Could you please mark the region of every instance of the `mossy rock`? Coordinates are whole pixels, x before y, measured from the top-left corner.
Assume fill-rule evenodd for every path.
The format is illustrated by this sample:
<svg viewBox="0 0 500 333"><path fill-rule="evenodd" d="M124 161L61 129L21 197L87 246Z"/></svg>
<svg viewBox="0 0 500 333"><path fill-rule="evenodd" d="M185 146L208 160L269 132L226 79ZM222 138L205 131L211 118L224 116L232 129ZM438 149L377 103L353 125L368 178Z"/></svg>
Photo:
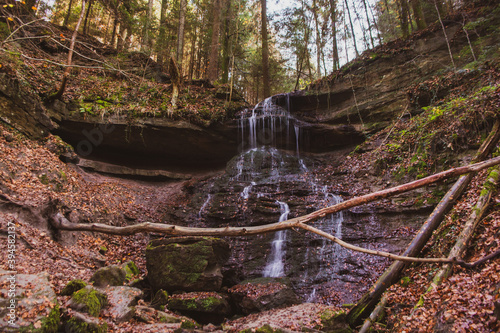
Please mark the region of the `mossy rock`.
<svg viewBox="0 0 500 333"><path fill-rule="evenodd" d="M228 243L221 239L206 237L180 237L175 238L151 241L146 250L146 264L148 272L148 278L153 290L161 290L174 291L178 290L185 291L216 291L220 289L222 282L221 266L226 262L230 255L230 251Z"/></svg>
<svg viewBox="0 0 500 333"><path fill-rule="evenodd" d="M323 331L329 332L348 333L353 331L348 325L346 321L346 312L341 310L339 311L335 311L331 309L325 309L320 315L321 327L317 327Z"/></svg>
<svg viewBox="0 0 500 333"><path fill-rule="evenodd" d="M26 332L35 333L55 333L59 332L60 321L61 313L60 308L57 303L50 311L48 315L41 319L41 327L36 329L34 323L27 327L21 327L18 331L22 333Z"/></svg>
<svg viewBox="0 0 500 333"><path fill-rule="evenodd" d="M78 313L74 313L71 318L65 324L65 333L106 333L108 329L106 322L102 322L95 318L90 317L84 314Z"/></svg>
<svg viewBox="0 0 500 333"><path fill-rule="evenodd" d="M74 294L76 292L86 287L87 283L84 281L80 279L76 279L71 281L65 286L61 292L62 297L63 296L70 296Z"/></svg>
<svg viewBox="0 0 500 333"><path fill-rule="evenodd" d="M187 319L182 321L180 328L185 329L195 329L200 326L195 322Z"/></svg>
<svg viewBox="0 0 500 333"><path fill-rule="evenodd" d="M133 261L129 261L125 263L120 267L125 271L126 275L126 281L132 281L132 278L140 274L140 272L138 268L134 262Z"/></svg>
<svg viewBox="0 0 500 333"><path fill-rule="evenodd" d="M169 296L167 292L163 290L158 290L154 296L151 302L151 306L156 309L159 310L163 310L166 305L167 305L169 300Z"/></svg>
<svg viewBox="0 0 500 333"><path fill-rule="evenodd" d="M228 315L232 312L227 297L217 293L207 293L205 292L201 293L193 292L184 294L176 295L171 296L168 301L167 307L169 310L183 312L183 311L224 315Z"/></svg>
<svg viewBox="0 0 500 333"><path fill-rule="evenodd" d="M98 287L115 286L120 286L124 284L126 280L127 276L126 270L119 266L115 265L104 267L97 270L93 275L90 280L94 285Z"/></svg>
<svg viewBox="0 0 500 333"><path fill-rule="evenodd" d="M78 311L82 311L91 315L91 316L98 317L101 310L107 303L107 296L99 291L89 286L88 286L76 292L75 292L70 300L70 307Z"/></svg>
<svg viewBox="0 0 500 333"><path fill-rule="evenodd" d="M280 333L284 332L283 330L278 328L276 329L271 326L268 324L265 325L261 327L256 329L255 332L258 333Z"/></svg>

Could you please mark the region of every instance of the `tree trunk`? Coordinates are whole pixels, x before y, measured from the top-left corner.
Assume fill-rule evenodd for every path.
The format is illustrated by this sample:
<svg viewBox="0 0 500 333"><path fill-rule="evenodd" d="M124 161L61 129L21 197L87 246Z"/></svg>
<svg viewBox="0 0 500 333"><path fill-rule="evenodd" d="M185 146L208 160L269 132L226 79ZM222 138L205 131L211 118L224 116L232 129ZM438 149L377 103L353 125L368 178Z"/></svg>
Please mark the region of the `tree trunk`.
<svg viewBox="0 0 500 333"><path fill-rule="evenodd" d="M373 38L371 22L369 16L370 16L368 12L368 6L366 2L366 0L361 1L363 2L365 13L368 25L368 30L372 46L372 49L375 45L374 42L374 38Z"/></svg>
<svg viewBox="0 0 500 333"><path fill-rule="evenodd" d="M231 23L233 19L232 10L232 0L225 0L225 8L226 8L225 12L224 27L223 40L222 57L222 61L221 68L222 74L221 81L223 84L228 83L229 79L230 50L232 42L231 39Z"/></svg>
<svg viewBox="0 0 500 333"><path fill-rule="evenodd" d="M262 48L262 68L263 74L262 72L263 90L263 98L267 98L267 97L271 96L270 87L269 57L268 35L267 26L267 0L261 0L261 26Z"/></svg>
<svg viewBox="0 0 500 333"><path fill-rule="evenodd" d="M317 55L316 59L317 63L317 78L321 78L321 37L319 27L318 11L317 4L317 0L313 0L313 5L312 10L315 23L316 41L316 51Z"/></svg>
<svg viewBox="0 0 500 333"><path fill-rule="evenodd" d="M409 9L407 0L399 0L400 8L400 21L403 38L407 38L409 35Z"/></svg>
<svg viewBox="0 0 500 333"><path fill-rule="evenodd" d="M87 9L84 22L83 29L83 34L88 34L88 21L90 14L93 3L93 0L89 0Z"/></svg>
<svg viewBox="0 0 500 333"><path fill-rule="evenodd" d="M212 34L210 51L208 67L207 72L207 77L210 82L216 81L218 77L218 68L219 46L219 38L220 28L222 0L214 0L213 9L213 13Z"/></svg>
<svg viewBox="0 0 500 333"><path fill-rule="evenodd" d="M336 0L330 0L331 22L332 20L332 28L333 58L333 70L339 69L340 65L338 49L337 36L337 27L338 17Z"/></svg>
<svg viewBox="0 0 500 333"><path fill-rule="evenodd" d="M443 198L423 225L402 256L416 256L423 248L431 236L433 231L438 227L444 216L464 191L473 176L471 173L460 177L454 185ZM399 279L401 271L405 268L405 263L401 261L396 261L387 269L374 285L348 313L347 319L352 328L361 324L364 318L366 318L376 305L384 292L388 288ZM489 136L479 149L473 161L477 161L482 159L489 154L498 141L500 135L499 122L496 122Z"/></svg>
<svg viewBox="0 0 500 333"><path fill-rule="evenodd" d="M348 5L347 0L345 0L346 12L347 10L350 26L350 27L352 34L353 41L356 57L359 57L359 52L357 46L356 35L353 26L353 22L351 16L350 10Z"/></svg>
<svg viewBox="0 0 500 333"><path fill-rule="evenodd" d="M179 93L181 82L181 74L174 57L172 56L171 55L169 62L169 73L171 78L172 84L172 88L171 105L168 110L168 116L172 116L174 111L177 107L177 101Z"/></svg>
<svg viewBox="0 0 500 333"><path fill-rule="evenodd" d="M112 35L110 44L112 48L115 48L116 40L116 35L118 27L118 18L116 14L115 16L113 26Z"/></svg>
<svg viewBox="0 0 500 333"><path fill-rule="evenodd" d="M63 26L67 28L67 27L71 13L72 8L73 0L69 0L68 10L65 17L63 22Z"/></svg>
<svg viewBox="0 0 500 333"><path fill-rule="evenodd" d="M422 8L421 4L421 0L410 0L411 5L418 30L422 30L426 28L427 26Z"/></svg>
<svg viewBox="0 0 500 333"><path fill-rule="evenodd" d="M153 18L153 0L148 0L148 3L146 17L146 21L144 25L143 32L143 40L141 46L141 51L145 52L149 54L151 51L151 47L152 41L150 37L151 23L151 22Z"/></svg>
<svg viewBox="0 0 500 333"><path fill-rule="evenodd" d="M64 72L61 84L58 91L54 95L49 96L48 101L52 101L61 98L65 90L69 76L71 72L72 58L74 52L74 48L78 31L83 19L85 11L85 4L86 0L82 0L82 8L74 31L72 37L68 54L67 66Z"/></svg>
<svg viewBox="0 0 500 333"><path fill-rule="evenodd" d="M157 43L157 63L164 69L165 56L166 52L165 47L166 49L166 32L167 28L166 13L168 6L168 0L162 0L161 5L160 12L160 16L159 33Z"/></svg>
<svg viewBox="0 0 500 333"><path fill-rule="evenodd" d="M177 47L176 58L179 70L182 76L183 63L184 47L185 24L186 8L186 0L180 0L179 23L178 32Z"/></svg>

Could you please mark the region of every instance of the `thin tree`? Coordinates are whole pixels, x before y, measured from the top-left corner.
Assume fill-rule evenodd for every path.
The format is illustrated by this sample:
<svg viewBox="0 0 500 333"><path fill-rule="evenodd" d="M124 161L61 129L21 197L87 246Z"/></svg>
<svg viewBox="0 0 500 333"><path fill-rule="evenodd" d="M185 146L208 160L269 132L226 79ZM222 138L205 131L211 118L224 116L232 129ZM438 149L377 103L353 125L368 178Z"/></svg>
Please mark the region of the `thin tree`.
<svg viewBox="0 0 500 333"><path fill-rule="evenodd" d="M146 52L150 52L152 39L151 41L150 35L151 23L153 19L153 0L148 0L148 3L146 15L146 21L144 25L143 36L143 41L141 46L141 50Z"/></svg>
<svg viewBox="0 0 500 333"><path fill-rule="evenodd" d="M71 72L72 66L72 57L74 52L74 48L78 31L83 19L85 11L85 4L86 0L82 0L82 8L74 31L72 37L68 54L67 66L64 72L60 87L56 93L50 96L49 96L48 100L51 101L61 98L65 90L69 76Z"/></svg>
<svg viewBox="0 0 500 333"><path fill-rule="evenodd" d="M334 70L339 68L340 66L338 47L337 38L337 27L338 19L337 4L336 0L330 0L330 10L332 25L332 44L333 58L332 56L333 62L333 68Z"/></svg>
<svg viewBox="0 0 500 333"><path fill-rule="evenodd" d="M269 49L268 42L267 19L267 4L266 0L261 0L261 20L262 54L262 66L263 94L263 98L267 98L271 95L270 90L270 84L269 61Z"/></svg>
<svg viewBox="0 0 500 333"><path fill-rule="evenodd" d="M63 26L66 27L67 27L71 13L72 9L73 0L69 0L69 3L67 12L63 22Z"/></svg>
<svg viewBox="0 0 500 333"><path fill-rule="evenodd" d="M214 0L213 7L213 13L212 34L209 59L207 74L207 77L210 82L213 82L217 80L218 74L217 69L218 65L219 47L219 38L221 18L221 9L222 7L221 0Z"/></svg>
<svg viewBox="0 0 500 333"><path fill-rule="evenodd" d="M180 0L179 19L178 33L177 46L176 58L179 69L182 74L183 61L184 45L185 23L186 9L187 3L186 5L186 0Z"/></svg>
<svg viewBox="0 0 500 333"><path fill-rule="evenodd" d="M352 34L353 41L356 57L360 56L359 55L359 52L357 46L356 35L354 30L353 23L349 7L347 0L345 0L345 5L349 20L350 26L350 27Z"/></svg>
<svg viewBox="0 0 500 333"><path fill-rule="evenodd" d="M88 21L91 11L93 3L93 0L89 0L87 9L84 22L83 29L83 34L88 34Z"/></svg>
<svg viewBox="0 0 500 333"><path fill-rule="evenodd" d="M322 47L321 36L319 26L318 12L319 10L317 4L317 0L313 0L313 4L312 11L314 19L315 25L316 39L317 67L317 77L320 78L321 76L321 53Z"/></svg>
<svg viewBox="0 0 500 333"><path fill-rule="evenodd" d="M167 27L167 16L166 14L168 6L168 0L162 0L161 5L160 12L160 16L159 33L157 43L157 63L163 67L165 62L165 49L166 45Z"/></svg>

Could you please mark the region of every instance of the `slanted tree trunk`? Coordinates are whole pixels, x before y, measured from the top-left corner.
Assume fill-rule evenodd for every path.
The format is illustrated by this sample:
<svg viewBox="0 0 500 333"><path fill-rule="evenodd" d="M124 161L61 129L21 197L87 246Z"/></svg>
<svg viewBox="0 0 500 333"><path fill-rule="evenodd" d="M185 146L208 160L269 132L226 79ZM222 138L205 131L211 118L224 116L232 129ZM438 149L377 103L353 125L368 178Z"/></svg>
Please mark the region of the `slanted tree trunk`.
<svg viewBox="0 0 500 333"><path fill-rule="evenodd" d="M431 236L433 231L437 228L445 215L464 191L474 175L468 174L461 176L436 207L407 248L403 255L413 257L419 254ZM401 261L396 261L386 270L373 286L349 312L347 316L347 319L351 327L355 327L361 324L364 320L376 306L386 289L399 280L401 271L405 268L405 263ZM479 149L473 161L477 161L485 158L497 143L500 136L500 123L496 122L494 127L488 137Z"/></svg>
<svg viewBox="0 0 500 333"><path fill-rule="evenodd" d="M56 93L48 97L48 101L53 101L61 98L65 90L69 76L71 72L72 66L72 59L74 51L74 48L78 31L83 19L85 11L85 6L86 0L82 0L82 8L74 32L73 32L67 59L67 66L64 72L60 87Z"/></svg>

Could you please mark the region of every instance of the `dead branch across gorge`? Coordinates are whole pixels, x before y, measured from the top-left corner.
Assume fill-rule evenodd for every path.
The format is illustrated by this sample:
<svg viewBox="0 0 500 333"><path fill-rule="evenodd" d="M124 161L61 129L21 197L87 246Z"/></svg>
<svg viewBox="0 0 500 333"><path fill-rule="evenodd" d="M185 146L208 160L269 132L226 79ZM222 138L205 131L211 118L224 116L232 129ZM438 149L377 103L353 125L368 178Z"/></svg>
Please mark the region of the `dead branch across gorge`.
<svg viewBox="0 0 500 333"><path fill-rule="evenodd" d="M97 223L85 224L69 222L61 213L57 213L51 220L53 227L60 230L77 231L87 231L126 236L138 233L149 232L179 236L215 236L222 237L227 236L231 237L256 235L288 229L299 228L316 233L346 248L367 254L385 257L395 260L410 262L445 263L450 264L458 264L464 267L475 267L477 263L469 264L455 258L421 258L401 256L382 251L374 251L349 244L332 235L310 226L306 224L331 214L380 199L396 195L453 177L482 170L500 164L500 156L485 161L462 167L455 168L445 171L408 183L394 187L347 200L343 202L318 210L309 214L284 221L260 226L240 227L200 228L187 227L165 224L147 222L129 226L119 227Z"/></svg>

